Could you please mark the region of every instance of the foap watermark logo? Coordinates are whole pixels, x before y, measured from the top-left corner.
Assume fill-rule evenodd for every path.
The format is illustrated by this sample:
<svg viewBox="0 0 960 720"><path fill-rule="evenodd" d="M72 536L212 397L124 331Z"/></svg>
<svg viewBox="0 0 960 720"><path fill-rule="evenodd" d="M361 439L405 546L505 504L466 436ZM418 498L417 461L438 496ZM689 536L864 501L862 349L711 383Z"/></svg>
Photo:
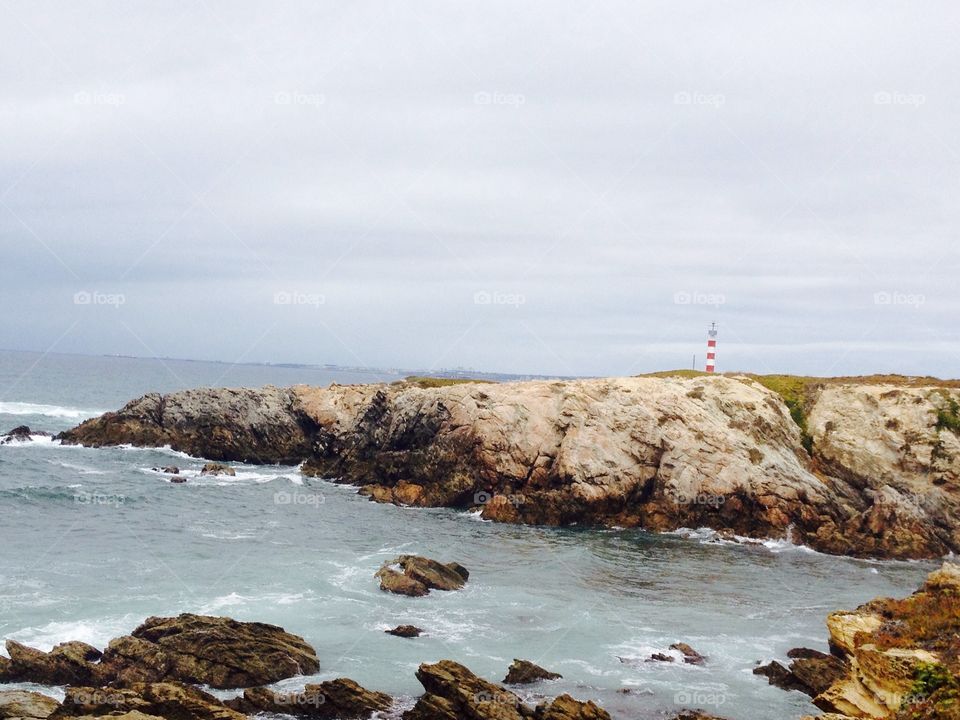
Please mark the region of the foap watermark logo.
<svg viewBox="0 0 960 720"><path fill-rule="evenodd" d="M474 505L489 505L508 504L517 507L523 505L526 501L525 497L521 494L504 494L481 491L474 494Z"/></svg>
<svg viewBox="0 0 960 720"><path fill-rule="evenodd" d="M479 91L474 94L473 99L474 105L485 106L503 106L517 108L523 106L526 102L526 96L519 93L509 93L494 91Z"/></svg>
<svg viewBox="0 0 960 720"><path fill-rule="evenodd" d="M519 704L519 698L511 693L506 691L501 692L481 691L474 694L473 699L475 704L485 703L515 707Z"/></svg>
<svg viewBox="0 0 960 720"><path fill-rule="evenodd" d="M73 295L73 304L80 306L106 306L118 308L126 303L125 295L121 293L107 293L95 290L91 291L82 290L77 292Z"/></svg>
<svg viewBox="0 0 960 720"><path fill-rule="evenodd" d="M687 707L702 707L709 706L718 707L722 705L726 702L726 695L718 691L708 691L696 689L685 689L678 692L674 695L674 700L675 704Z"/></svg>
<svg viewBox="0 0 960 720"><path fill-rule="evenodd" d="M274 104L283 106L319 107L326 104L328 98L324 93L293 91L281 91L274 94Z"/></svg>
<svg viewBox="0 0 960 720"><path fill-rule="evenodd" d="M677 91L672 98L675 105L694 106L703 106L718 109L722 107L726 102L726 96L721 93L708 93L697 91Z"/></svg>
<svg viewBox="0 0 960 720"><path fill-rule="evenodd" d="M126 104L126 99L124 95L120 93L110 92L101 92L79 91L74 93L73 100L74 104L80 106L97 106L118 107Z"/></svg>
<svg viewBox="0 0 960 720"><path fill-rule="evenodd" d="M918 93L907 93L895 91L876 91L873 96L873 101L875 105L895 106L904 106L916 109L925 104L927 99L925 95Z"/></svg>
<svg viewBox="0 0 960 720"><path fill-rule="evenodd" d="M685 505L709 507L715 509L724 505L726 501L726 496L718 493L693 493L687 494L683 492L674 492L673 497L678 505Z"/></svg>
<svg viewBox="0 0 960 720"><path fill-rule="evenodd" d="M89 506L97 506L118 507L124 505L126 501L126 496L119 494L108 494L106 493L81 491L74 493L74 503L78 505Z"/></svg>
<svg viewBox="0 0 960 720"><path fill-rule="evenodd" d="M284 490L274 493L274 505L288 505L312 507L318 507L325 504L325 498L323 494L319 493L311 493L300 491L293 491Z"/></svg>
<svg viewBox="0 0 960 720"><path fill-rule="evenodd" d="M473 294L473 301L475 305L488 306L506 306L519 307L526 304L526 296L520 293L497 291L479 290Z"/></svg>
<svg viewBox="0 0 960 720"><path fill-rule="evenodd" d="M326 303L326 298L324 294L293 291L276 291L273 296L273 302L275 305L288 306L305 306L318 308Z"/></svg>
<svg viewBox="0 0 960 720"><path fill-rule="evenodd" d="M319 692L309 692L305 690L303 691L286 694L278 694L274 695L276 704L280 706L311 707L320 707L326 703L326 698L324 694Z"/></svg>
<svg viewBox="0 0 960 720"><path fill-rule="evenodd" d="M717 293L710 293L695 291L679 291L674 293L673 298L674 305L695 305L717 307L726 304L726 299L725 295Z"/></svg>
<svg viewBox="0 0 960 720"><path fill-rule="evenodd" d="M891 291L878 291L873 294L873 301L875 305L884 306L904 306L918 308L925 304L926 300L925 295L917 293L909 293L896 290Z"/></svg>
<svg viewBox="0 0 960 720"><path fill-rule="evenodd" d="M96 688L79 688L74 691L69 691L68 697L72 705L77 706L121 706L125 704L127 698L120 692Z"/></svg>

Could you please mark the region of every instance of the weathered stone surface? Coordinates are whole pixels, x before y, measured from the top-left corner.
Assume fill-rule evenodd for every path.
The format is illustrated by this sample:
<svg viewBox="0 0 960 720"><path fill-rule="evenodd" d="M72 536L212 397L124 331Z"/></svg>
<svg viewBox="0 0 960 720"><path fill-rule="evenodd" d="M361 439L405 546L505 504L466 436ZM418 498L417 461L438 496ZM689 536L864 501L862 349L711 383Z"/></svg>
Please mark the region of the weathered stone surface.
<svg viewBox="0 0 960 720"><path fill-rule="evenodd" d="M169 680L209 685L215 688L238 688L266 684L297 675L317 673L319 666L315 650L300 637L269 624L240 622L227 618L183 614L172 618L154 617L147 620L130 635L113 640L105 651L101 665L101 678L114 680L123 684Z"/></svg>
<svg viewBox="0 0 960 720"><path fill-rule="evenodd" d="M206 463L201 470L201 475L209 475L216 476L220 475L235 476L236 474L235 470L231 467L220 463Z"/></svg>
<svg viewBox="0 0 960 720"><path fill-rule="evenodd" d="M502 687L479 678L465 667L452 661L444 660L433 664L422 664L417 671L417 677L426 691L413 708L402 715L405 720L461 720L466 717L475 720L521 720L524 707L519 697Z"/></svg>
<svg viewBox="0 0 960 720"><path fill-rule="evenodd" d="M307 684L303 691L292 693L279 693L266 688L254 688L245 690L243 698L226 703L235 709L248 714L263 712L309 718L352 720L356 718L368 718L375 712L386 712L392 707L393 701L391 697L383 693L369 691L346 677L317 684Z"/></svg>
<svg viewBox="0 0 960 720"><path fill-rule="evenodd" d="M163 395L151 393L129 403L119 411L91 419L58 436L65 443L75 443L99 447L128 443L139 446L155 447L170 445L173 449L217 461L295 464L310 456L316 427L303 412L297 394L292 390L268 386L260 389L195 389Z"/></svg>
<svg viewBox="0 0 960 720"><path fill-rule="evenodd" d="M192 686L169 682L161 683L133 683L125 688L107 687L68 687L63 704L51 719L91 716L113 716L119 713L135 712L175 720L244 720L244 715L228 707L215 697Z"/></svg>
<svg viewBox="0 0 960 720"><path fill-rule="evenodd" d="M26 720L45 720L60 707L60 703L54 699L36 692L20 690L6 690L0 692L0 720L13 720L19 718Z"/></svg>
<svg viewBox="0 0 960 720"><path fill-rule="evenodd" d="M899 558L938 557L949 551L960 552L960 439L944 421L960 398L956 388L910 384L900 386L877 380L834 380L811 389L807 418L810 436L804 437L780 396L748 377L657 377L495 384L463 384L434 388L410 384L193 391L144 397L61 435L63 441L96 444L164 445L219 461L304 462L303 472L359 485L375 500L406 505L476 507L491 520L551 525L613 525L661 531L685 527L708 527L749 538L789 538L830 553Z"/></svg>
<svg viewBox="0 0 960 720"><path fill-rule="evenodd" d="M503 681L506 684L529 684L544 680L552 680L562 678L562 675L547 670L531 662L520 659L515 659L508 669L507 674Z"/></svg>
<svg viewBox="0 0 960 720"><path fill-rule="evenodd" d="M567 694L563 694L553 700L538 707L536 711L536 720L611 720L610 715L604 710L591 701L584 702L576 700Z"/></svg>
<svg viewBox="0 0 960 720"><path fill-rule="evenodd" d="M374 576L380 580L381 590L415 597L426 595L432 589L450 591L462 588L469 575L466 569L456 563L443 564L439 562L425 557L410 555L402 555L383 565Z"/></svg>
<svg viewBox="0 0 960 720"><path fill-rule="evenodd" d="M31 441L31 435L49 436L49 433L43 432L33 431L26 425L16 427L4 435L0 436L0 445L13 444Z"/></svg>
<svg viewBox="0 0 960 720"><path fill-rule="evenodd" d="M59 644L47 653L27 646L12 640L6 640L6 647L9 657L9 664L2 676L9 681L27 681L42 684L86 684L94 681L98 673L96 662L102 656L99 650L85 643L75 641Z"/></svg>

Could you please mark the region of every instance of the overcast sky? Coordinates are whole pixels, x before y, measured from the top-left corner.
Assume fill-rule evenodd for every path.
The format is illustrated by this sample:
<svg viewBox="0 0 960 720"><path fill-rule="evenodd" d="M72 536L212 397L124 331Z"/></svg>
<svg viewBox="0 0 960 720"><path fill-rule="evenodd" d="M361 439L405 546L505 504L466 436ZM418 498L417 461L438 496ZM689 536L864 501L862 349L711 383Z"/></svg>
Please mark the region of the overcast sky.
<svg viewBox="0 0 960 720"><path fill-rule="evenodd" d="M703 363L707 326L719 324L718 370L855 374L882 371L960 376L957 228L960 210L957 2L886 2L392 2L27 2L0 3L0 348L416 368L456 367L548 374L627 374Z"/></svg>

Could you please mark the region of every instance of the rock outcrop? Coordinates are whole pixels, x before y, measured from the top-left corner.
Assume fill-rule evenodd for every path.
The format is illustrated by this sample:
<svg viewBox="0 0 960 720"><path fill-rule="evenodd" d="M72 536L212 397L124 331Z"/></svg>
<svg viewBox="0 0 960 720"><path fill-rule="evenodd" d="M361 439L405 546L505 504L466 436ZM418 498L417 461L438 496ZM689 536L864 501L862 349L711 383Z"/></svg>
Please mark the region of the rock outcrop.
<svg viewBox="0 0 960 720"><path fill-rule="evenodd" d="M46 653L8 639L6 646L11 660L0 668L0 681L23 681L54 685L95 686L111 684L129 687L136 683L161 683L170 681L206 685L220 689L248 687L270 683L297 675L317 673L319 664L315 651L301 638L273 625L235 621L229 618L184 614L173 618L151 617L129 635L112 640L104 652L80 642L62 643Z"/></svg>
<svg viewBox="0 0 960 720"><path fill-rule="evenodd" d="M305 718L315 718L319 720L351 720L370 717L374 712L386 712L393 706L392 697L383 693L369 691L346 677L317 684L307 684L302 691L293 693L279 693L266 688L247 689L241 698L226 703L233 708L251 715L263 712Z"/></svg>
<svg viewBox="0 0 960 720"><path fill-rule="evenodd" d="M900 720L946 720L960 716L960 567L946 562L941 570L931 573L926 582L916 593L902 600L876 599L854 610L831 613L827 621L831 648L836 658L809 650L793 651L794 660L786 677L796 687L814 696L814 703L825 712L824 720L839 716L853 718L896 718ZM783 676L779 669L767 675L775 674Z"/></svg>
<svg viewBox="0 0 960 720"><path fill-rule="evenodd" d="M18 426L0 437L0 445L5 445L31 441L31 435L37 435L48 436L50 433L38 432L34 432L27 426Z"/></svg>
<svg viewBox="0 0 960 720"><path fill-rule="evenodd" d="M402 555L384 564L374 576L380 580L381 590L414 597L427 595L432 590L451 591L461 589L469 577L469 572L461 565L455 562L444 564L428 558L412 555Z"/></svg>
<svg viewBox="0 0 960 720"><path fill-rule="evenodd" d="M752 538L789 538L829 553L898 558L938 557L960 548L960 391L948 384L888 379L840 379L809 382L803 403L767 389L758 379L743 376L657 377L423 387L415 383L249 390L197 390L145 397L60 435L64 443L162 445L219 461L304 462L303 473L362 486L362 492L379 501L407 505L477 508L490 520L549 525L614 525L659 531L701 526Z"/></svg>
<svg viewBox="0 0 960 720"><path fill-rule="evenodd" d="M124 688L106 687L68 687L61 707L51 716L51 720L60 720L64 718L114 716L118 714L133 713L176 720L245 720L245 715L228 707L217 698L192 686L170 682L160 683L133 683Z"/></svg>
<svg viewBox="0 0 960 720"><path fill-rule="evenodd" d="M423 632L421 628L411 625L400 625L394 628L386 630L385 633L398 637L409 638L415 638L420 636Z"/></svg>

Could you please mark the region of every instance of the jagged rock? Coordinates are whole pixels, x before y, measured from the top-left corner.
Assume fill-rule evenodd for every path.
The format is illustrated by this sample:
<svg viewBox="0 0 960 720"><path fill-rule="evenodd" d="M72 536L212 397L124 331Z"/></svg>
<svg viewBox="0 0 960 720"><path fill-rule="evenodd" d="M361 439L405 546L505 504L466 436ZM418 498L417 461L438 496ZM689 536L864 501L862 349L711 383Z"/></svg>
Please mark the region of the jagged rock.
<svg viewBox="0 0 960 720"><path fill-rule="evenodd" d="M808 692L807 686L796 678L787 667L777 661L772 661L766 665L757 666L752 670L753 674L763 676L767 678L769 684L785 690L797 690L803 692Z"/></svg>
<svg viewBox="0 0 960 720"><path fill-rule="evenodd" d="M798 648L787 652L792 661L788 668L775 661L766 666L753 669L754 674L766 676L770 684L789 690L798 690L814 697L824 692L835 682L846 675L848 668L846 663L839 657L806 648Z"/></svg>
<svg viewBox="0 0 960 720"><path fill-rule="evenodd" d="M293 693L279 693L266 688L254 688L245 690L242 698L226 702L229 706L241 712L252 714L263 712L310 718L352 720L356 718L368 718L375 712L386 712L392 707L393 701L391 697L383 693L368 691L352 680L345 677L317 684L307 684L302 691Z"/></svg>
<svg viewBox="0 0 960 720"><path fill-rule="evenodd" d="M469 575L466 569L456 563L443 564L425 557L410 555L402 555L383 565L374 576L380 580L382 590L410 596L424 596L432 589L450 591L462 588ZM403 572L396 570L393 566L399 566Z"/></svg>
<svg viewBox="0 0 960 720"><path fill-rule="evenodd" d="M386 630L385 633L400 637L409 638L419 637L423 632L421 628L411 625L401 625L392 629Z"/></svg>
<svg viewBox="0 0 960 720"><path fill-rule="evenodd" d="M678 642L670 645L670 649L678 651L682 654L684 662L688 664L699 665L704 665L706 658L694 649L689 644L682 642Z"/></svg>
<svg viewBox="0 0 960 720"><path fill-rule="evenodd" d="M220 475L235 476L236 474L235 470L231 467L220 463L206 463L201 470L201 475L209 475L216 476Z"/></svg>
<svg viewBox="0 0 960 720"><path fill-rule="evenodd" d="M610 715L604 710L591 701L584 702L576 700L566 693L552 700L537 707L535 716L536 720L611 720Z"/></svg>
<svg viewBox="0 0 960 720"><path fill-rule="evenodd" d="M412 383L252 390L210 389L146 396L60 435L64 443L162 445L216 460L303 464L303 472L362 486L376 500L421 506L480 507L485 519L545 525L614 525L659 531L702 526L751 538L787 538L830 553L897 558L939 557L960 550L960 438L949 422L960 395L955 384L908 379L825 379L806 382L804 405L791 408L805 418L810 434L804 436L781 397L750 377L648 377L422 387Z"/></svg>
<svg viewBox="0 0 960 720"><path fill-rule="evenodd" d="M64 702L50 720L89 716L113 716L119 713L136 712L176 720L244 720L244 715L228 707L215 697L192 686L170 682L158 683L133 683L126 687L66 687Z"/></svg>
<svg viewBox="0 0 960 720"><path fill-rule="evenodd" d="M668 662L672 663L676 660L673 656L658 652L650 655L648 661L661 662Z"/></svg>
<svg viewBox="0 0 960 720"><path fill-rule="evenodd" d="M50 433L33 433L29 427L24 425L16 427L1 437L0 438L0 445L10 444L29 441L31 438L31 434L48 435Z"/></svg>
<svg viewBox="0 0 960 720"><path fill-rule="evenodd" d="M94 681L99 671L96 661L102 656L98 649L85 643L75 641L58 644L49 653L34 649L13 640L6 640L6 648L9 656L9 664L3 675L9 681L27 681L42 684L58 685L71 684L86 684Z"/></svg>
<svg viewBox="0 0 960 720"><path fill-rule="evenodd" d="M314 649L301 638L273 625L236 621L229 618L183 614L174 618L151 617L129 635L111 641L104 653L100 668L100 677L126 684L134 682L158 682L170 680L208 685L218 689L247 687L270 683L296 675L317 673L319 665Z"/></svg>
<svg viewBox="0 0 960 720"><path fill-rule="evenodd" d="M524 717L521 708L526 709L519 697L502 687L479 678L465 667L451 660L442 660L433 664L421 664L416 674L426 692L411 710L404 713L403 720L461 720L466 717L475 720L520 720Z"/></svg>
<svg viewBox="0 0 960 720"><path fill-rule="evenodd" d="M0 691L0 720L45 720L60 707L60 703L54 699L36 692L19 690Z"/></svg>
<svg viewBox="0 0 960 720"><path fill-rule="evenodd" d="M505 684L528 684L544 680L562 679L562 675L548 671L541 667L529 661L519 659L515 659L508 669L507 674L503 681Z"/></svg>

